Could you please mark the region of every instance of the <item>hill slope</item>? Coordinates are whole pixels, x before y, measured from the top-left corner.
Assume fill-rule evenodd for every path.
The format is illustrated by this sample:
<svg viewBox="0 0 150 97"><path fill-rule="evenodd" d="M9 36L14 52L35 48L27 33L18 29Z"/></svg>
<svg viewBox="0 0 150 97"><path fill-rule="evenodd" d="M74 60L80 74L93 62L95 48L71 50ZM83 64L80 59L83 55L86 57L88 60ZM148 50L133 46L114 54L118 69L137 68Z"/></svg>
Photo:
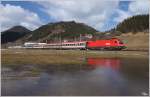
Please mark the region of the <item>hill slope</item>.
<svg viewBox="0 0 150 97"><path fill-rule="evenodd" d="M20 38L21 38L26 35L30 33L31 31L26 28L22 26L15 26L3 32L1 32L1 43L4 44L9 42L13 42L19 39Z"/></svg>
<svg viewBox="0 0 150 97"><path fill-rule="evenodd" d="M92 34L92 35L96 32L98 32L95 29L82 23L77 23L73 21L68 21L70 22L64 22L50 23L46 25L44 25L37 29L32 32L32 36L28 39L31 41L35 41L40 40L40 41L49 40L59 40L59 39L61 35L61 39L71 39L75 37L79 37L81 33L82 34Z"/></svg>
<svg viewBox="0 0 150 97"><path fill-rule="evenodd" d="M135 34L134 35L131 31L130 33L126 33L116 37L120 39L126 44L127 48L125 49L130 50L144 50L148 51L149 49L149 33L139 32L138 32Z"/></svg>
<svg viewBox="0 0 150 97"><path fill-rule="evenodd" d="M118 31L123 33L130 32L137 33L135 32L140 32L146 30L150 29L149 28L149 15L135 15L137 16L133 16L126 19L122 22L117 25L117 27L109 31L109 32L113 32Z"/></svg>

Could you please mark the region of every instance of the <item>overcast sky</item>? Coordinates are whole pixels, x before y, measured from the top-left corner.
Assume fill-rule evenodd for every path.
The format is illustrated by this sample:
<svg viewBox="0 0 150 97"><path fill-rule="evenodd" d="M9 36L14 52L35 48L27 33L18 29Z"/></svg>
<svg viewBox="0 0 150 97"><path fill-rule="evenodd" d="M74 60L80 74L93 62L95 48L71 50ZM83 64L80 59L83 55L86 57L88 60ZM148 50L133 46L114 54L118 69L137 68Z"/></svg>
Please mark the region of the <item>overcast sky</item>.
<svg viewBox="0 0 150 97"><path fill-rule="evenodd" d="M90 26L91 26L100 31L105 31L110 29L116 26L118 23L131 16L141 14L147 14L149 13L149 9L150 1L148 0L123 1L115 0L55 0L41 1L37 1L33 0L35 1L2 1L0 5L0 15L1 31L3 31L12 27L16 25L21 25L26 27L31 30L33 30L41 26L42 25L52 22L65 21L73 21L85 23Z"/></svg>

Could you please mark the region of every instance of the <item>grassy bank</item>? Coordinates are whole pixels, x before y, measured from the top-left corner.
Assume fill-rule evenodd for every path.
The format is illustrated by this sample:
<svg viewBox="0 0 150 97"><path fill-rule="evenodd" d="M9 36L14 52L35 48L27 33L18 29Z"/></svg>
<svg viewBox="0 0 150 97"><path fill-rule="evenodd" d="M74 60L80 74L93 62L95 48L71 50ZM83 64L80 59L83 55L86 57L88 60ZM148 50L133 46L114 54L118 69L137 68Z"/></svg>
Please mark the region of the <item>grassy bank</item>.
<svg viewBox="0 0 150 97"><path fill-rule="evenodd" d="M91 57L89 58L94 58L98 57L99 58L134 58L148 58L148 52L129 51L89 51L71 50L35 50L29 49L31 50L15 49L6 49L1 51L1 59L2 65L11 65L28 64L62 64L86 64L85 61L85 59Z"/></svg>
<svg viewBox="0 0 150 97"><path fill-rule="evenodd" d="M132 33L134 32L130 32L130 33L123 34L119 36L116 37L120 39L126 44L127 47L126 50L147 50L148 52L149 48L149 33L139 32L135 34Z"/></svg>

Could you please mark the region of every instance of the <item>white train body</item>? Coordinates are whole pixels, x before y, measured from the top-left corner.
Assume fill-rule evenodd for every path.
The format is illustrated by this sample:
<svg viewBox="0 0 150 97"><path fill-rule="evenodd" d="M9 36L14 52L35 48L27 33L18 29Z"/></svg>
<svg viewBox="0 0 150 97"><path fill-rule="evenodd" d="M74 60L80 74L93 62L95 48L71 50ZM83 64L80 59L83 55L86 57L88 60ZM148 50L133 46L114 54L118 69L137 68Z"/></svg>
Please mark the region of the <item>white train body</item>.
<svg viewBox="0 0 150 97"><path fill-rule="evenodd" d="M56 49L85 49L86 47L86 42L82 41L83 42L69 42L55 43L33 43L29 42L24 44L24 47L27 48L43 48Z"/></svg>

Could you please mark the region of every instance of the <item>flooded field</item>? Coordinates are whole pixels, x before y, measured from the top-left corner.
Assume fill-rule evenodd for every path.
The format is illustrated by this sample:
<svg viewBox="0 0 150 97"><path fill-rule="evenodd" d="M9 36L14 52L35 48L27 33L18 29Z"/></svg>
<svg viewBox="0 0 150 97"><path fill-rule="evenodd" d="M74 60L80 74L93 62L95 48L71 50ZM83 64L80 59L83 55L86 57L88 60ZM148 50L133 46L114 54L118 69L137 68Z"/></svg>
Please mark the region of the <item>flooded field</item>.
<svg viewBox="0 0 150 97"><path fill-rule="evenodd" d="M42 96L46 95L53 96L105 96L129 96L136 95L141 96L139 95L145 96L149 95L149 65L148 58L121 58L117 57L113 58L106 58L86 57L83 59L82 57L83 64L77 63L79 64L38 64L40 65L34 64L29 64L12 66L10 65L3 65L2 63L2 69L1 76L2 74L1 85L1 95L14 96L33 96L31 95L38 96ZM70 61L72 60L67 60Z"/></svg>

